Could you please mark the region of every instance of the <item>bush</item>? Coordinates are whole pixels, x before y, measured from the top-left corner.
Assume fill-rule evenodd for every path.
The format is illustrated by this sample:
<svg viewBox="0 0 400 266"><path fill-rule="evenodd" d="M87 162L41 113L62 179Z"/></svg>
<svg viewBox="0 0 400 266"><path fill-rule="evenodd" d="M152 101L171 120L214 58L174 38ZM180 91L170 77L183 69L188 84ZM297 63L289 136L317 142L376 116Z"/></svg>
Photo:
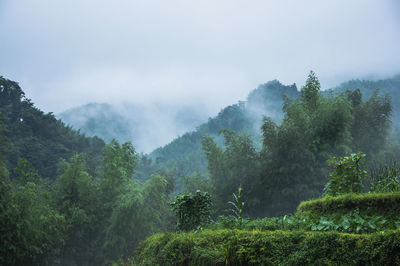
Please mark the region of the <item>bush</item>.
<svg viewBox="0 0 400 266"><path fill-rule="evenodd" d="M177 225L177 229L180 231L187 231L197 229L202 226L208 224L211 220L211 196L206 192L201 192L198 189L194 195L190 193L185 193L177 195L175 199L171 204L174 212L178 220Z"/></svg>
<svg viewBox="0 0 400 266"><path fill-rule="evenodd" d="M235 230L206 230L196 233L166 234L160 234L152 236L139 245L136 261L141 265L307 265L311 264L326 265L400 265L400 231L391 231L383 233L365 234L358 235L333 232L306 232L294 231L290 232L278 231L261 231L255 230L251 231Z"/></svg>
<svg viewBox="0 0 400 266"><path fill-rule="evenodd" d="M387 218L400 216L400 192L395 192L393 193L385 193L347 194L335 197L331 197L329 196L319 199L301 202L297 209L296 216L321 216L333 214L345 214L355 210L359 210L360 214L367 215L379 215Z"/></svg>
<svg viewBox="0 0 400 266"><path fill-rule="evenodd" d="M308 227L305 229L316 231L335 231L357 233L364 233L400 229L400 193L372 193L368 194L348 194L335 197L327 197L315 200L303 202L299 205L296 215L297 218L305 220Z"/></svg>
<svg viewBox="0 0 400 266"><path fill-rule="evenodd" d="M331 196L335 196L347 193L360 193L362 188L362 182L366 176L366 172L363 168L363 164L365 161L365 154L360 152L354 153L347 157L338 157L340 158L332 157L327 161L333 168L332 172L330 173L328 182L325 188L325 194Z"/></svg>
<svg viewBox="0 0 400 266"><path fill-rule="evenodd" d="M207 229L215 230L222 229L232 229L255 230L267 230L271 231L278 230L306 230L311 228L308 225L306 219L286 215L282 217L270 217L251 219L243 219L241 224L234 216L219 216L216 222L212 224L206 226Z"/></svg>
<svg viewBox="0 0 400 266"><path fill-rule="evenodd" d="M399 170L395 164L393 164L393 165L381 167L373 172L371 179L372 179L371 190L373 192L393 192L400 191L400 189Z"/></svg>

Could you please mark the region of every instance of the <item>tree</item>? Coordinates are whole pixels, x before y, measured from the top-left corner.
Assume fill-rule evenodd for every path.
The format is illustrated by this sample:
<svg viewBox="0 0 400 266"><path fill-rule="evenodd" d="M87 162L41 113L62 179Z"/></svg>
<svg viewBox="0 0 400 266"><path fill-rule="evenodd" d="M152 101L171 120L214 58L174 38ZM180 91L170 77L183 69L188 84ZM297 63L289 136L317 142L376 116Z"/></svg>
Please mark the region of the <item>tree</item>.
<svg viewBox="0 0 400 266"><path fill-rule="evenodd" d="M318 99L318 97L320 90L320 83L317 77L316 76L315 72L311 71L310 71L305 85L301 90L301 99L302 101L305 105L309 112L313 112L316 108Z"/></svg>
<svg viewBox="0 0 400 266"><path fill-rule="evenodd" d="M114 261L121 257L126 257L132 254L139 242L154 233L171 229L169 225L171 221L171 214L167 205L169 192L167 180L159 175L154 175L143 184L135 180L130 180L126 185L126 191L118 196L106 229L105 239L103 248L106 261Z"/></svg>
<svg viewBox="0 0 400 266"><path fill-rule="evenodd" d="M259 203L257 191L259 184L259 172L260 168L259 161L259 156L255 149L252 141L248 135L241 135L229 130L221 130L220 133L223 134L225 141L225 149L219 148L210 136L203 136L203 148L209 163L208 166L211 182L214 189L215 207L217 214L226 211L226 204L230 199L233 192L242 184L246 199L248 199L248 211L251 212L257 208Z"/></svg>
<svg viewBox="0 0 400 266"><path fill-rule="evenodd" d="M358 91L352 93L347 91L348 98L352 101L353 107L352 114L353 112L354 120L351 130L351 134L353 138L353 150L365 152L370 158L372 162L374 157L376 160L378 153L386 147L388 138L387 137L390 131L391 125L391 118L392 112L391 99L389 95L379 95L379 90L375 90L369 99L363 102L359 100Z"/></svg>
<svg viewBox="0 0 400 266"><path fill-rule="evenodd" d="M202 175L198 172L194 172L196 173L194 175L190 177L186 176L182 176L181 179L182 179L184 184L183 187L183 191L189 193L194 193L198 190L203 191L210 193L212 193L213 190L210 178L208 178Z"/></svg>
<svg viewBox="0 0 400 266"><path fill-rule="evenodd" d="M276 125L271 119L265 118L262 127L263 138L262 161L262 171L261 186L265 196L264 202L268 202L267 215L279 215L294 211L300 201L317 196L321 193L325 182L324 178L327 174L326 161L331 155L339 155L350 152L352 140L351 131L353 120L352 107L348 99L342 95L336 96L332 94L321 95L319 82L314 73L311 72L305 85L302 89L302 96L300 100L294 100L286 99L283 108L285 115L281 125Z"/></svg>
<svg viewBox="0 0 400 266"><path fill-rule="evenodd" d="M102 172L103 179L101 183L102 190L108 202L112 204L116 197L123 192L124 186L133 175L134 174L134 170L137 164L138 157L131 143L127 142L121 145L114 139L105 147L103 151Z"/></svg>
<svg viewBox="0 0 400 266"><path fill-rule="evenodd" d="M62 247L64 243L66 226L65 217L59 212L51 190L50 184L43 179L39 179L34 182L28 180L26 183L20 182L12 182L11 186L7 186L10 190L7 197L6 224L4 228L8 231L4 234L6 240L4 241L7 246L1 248L2 252L7 251L5 255L1 256L5 259L7 265L53 265L59 256Z"/></svg>
<svg viewBox="0 0 400 266"><path fill-rule="evenodd" d="M18 166L18 158L25 158L36 168L39 175L45 178L55 179L57 175L57 165L61 159L68 160L75 152L92 152L97 155L95 159L98 164L100 162L101 150L104 146L104 141L96 137L92 138L88 138L76 131L59 120L51 113L44 113L35 106L25 95L18 83L4 78L0 76L0 112L5 116L1 120L5 130L4 135L8 140L10 147L1 151L5 154L7 167L11 170ZM14 172L10 170L10 179L14 178Z"/></svg>
<svg viewBox="0 0 400 266"><path fill-rule="evenodd" d="M61 175L58 178L56 186L56 193L58 200L59 207L66 219L67 225L66 238L66 242L63 248L61 256L63 262L70 265L83 264L87 265L98 261L102 239L102 229L105 222L102 216L103 211L98 181L87 173L88 168L86 158L83 154L76 154L70 159L70 163L65 161L61 163L60 168Z"/></svg>

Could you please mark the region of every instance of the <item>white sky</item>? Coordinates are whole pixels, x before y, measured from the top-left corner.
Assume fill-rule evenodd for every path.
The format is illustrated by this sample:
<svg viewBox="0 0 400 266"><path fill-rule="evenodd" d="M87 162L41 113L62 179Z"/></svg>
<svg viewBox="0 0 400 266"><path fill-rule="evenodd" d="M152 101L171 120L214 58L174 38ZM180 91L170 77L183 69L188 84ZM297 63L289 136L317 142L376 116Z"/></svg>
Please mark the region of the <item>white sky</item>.
<svg viewBox="0 0 400 266"><path fill-rule="evenodd" d="M0 0L0 75L19 82L28 97L40 108L47 112L59 112L71 107L91 102L138 102L143 103L158 102L179 103L183 101L204 105L209 112L217 111L226 105L245 99L248 93L259 84L276 78L285 84L296 83L302 86L310 69L315 70L324 87L330 87L351 78L376 77L388 77L400 72L400 1L372 0L280 0L272 1L242 0L160 1L110 0Z"/></svg>

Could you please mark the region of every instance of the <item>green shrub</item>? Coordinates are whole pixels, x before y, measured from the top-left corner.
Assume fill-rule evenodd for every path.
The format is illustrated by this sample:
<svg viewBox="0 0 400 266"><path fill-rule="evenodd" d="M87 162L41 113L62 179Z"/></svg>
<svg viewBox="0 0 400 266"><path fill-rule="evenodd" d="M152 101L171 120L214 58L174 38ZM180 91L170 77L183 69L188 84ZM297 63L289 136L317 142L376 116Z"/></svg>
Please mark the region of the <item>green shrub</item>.
<svg viewBox="0 0 400 266"><path fill-rule="evenodd" d="M296 216L322 216L334 214L345 214L352 211L357 210L363 215L379 215L385 217L396 217L400 215L400 192L395 192L393 193L383 193L351 194L346 194L335 197L329 196L319 199L301 202L297 209Z"/></svg>
<svg viewBox="0 0 400 266"><path fill-rule="evenodd" d="M278 230L293 231L297 231L301 230L306 231L332 231L352 233L368 233L398 229L400 229L400 219L389 219L376 215L370 216L360 215L358 211L357 210L344 214L334 214L322 216L310 216L306 217L290 216L268 218L256 219L244 219L241 226L234 218L224 218L211 225L207 226L207 229L215 230L222 229L237 229L250 230L273 231Z"/></svg>
<svg viewBox="0 0 400 266"><path fill-rule="evenodd" d="M360 193L362 188L362 182L366 176L366 172L363 168L363 164L365 161L365 154L360 152L354 153L347 157L338 157L340 158L332 157L327 161L333 168L332 172L330 173L328 182L325 187L325 194L331 196L335 196L348 193Z"/></svg>
<svg viewBox="0 0 400 266"><path fill-rule="evenodd" d="M187 231L196 229L211 222L211 197L209 193L197 190L195 194L187 193L180 194L176 196L175 200L171 203L173 211L176 216L178 220L177 225L177 229L180 231Z"/></svg>
<svg viewBox="0 0 400 266"><path fill-rule="evenodd" d="M357 233L365 233L400 229L400 193L369 193L367 194L348 194L335 197L325 197L320 199L302 202L299 206L295 216L299 219L305 220L306 230L319 231L335 231Z"/></svg>
<svg viewBox="0 0 400 266"><path fill-rule="evenodd" d="M136 262L140 265L311 265L400 265L400 230L370 234L351 234L332 232L271 231L247 230L203 230L205 231L176 234L161 234L150 237L139 246Z"/></svg>
<svg viewBox="0 0 400 266"><path fill-rule="evenodd" d="M393 164L393 165L381 167L371 175L371 191L374 192L393 192L400 191L400 189L399 170L395 164Z"/></svg>
<svg viewBox="0 0 400 266"><path fill-rule="evenodd" d="M243 219L241 225L235 217L231 216L219 216L215 222L211 224L206 226L207 229L215 230L222 229L232 229L255 230L268 230L272 231L277 230L303 230L310 229L310 226L306 223L306 219L286 215L282 217L269 217L261 218Z"/></svg>

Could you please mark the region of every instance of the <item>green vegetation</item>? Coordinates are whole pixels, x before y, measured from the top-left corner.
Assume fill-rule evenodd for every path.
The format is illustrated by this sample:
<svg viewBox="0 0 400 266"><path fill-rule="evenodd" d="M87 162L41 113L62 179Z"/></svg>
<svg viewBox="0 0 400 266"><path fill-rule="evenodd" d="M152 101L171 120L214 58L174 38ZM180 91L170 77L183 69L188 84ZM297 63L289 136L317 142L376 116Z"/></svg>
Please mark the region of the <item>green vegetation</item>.
<svg viewBox="0 0 400 266"><path fill-rule="evenodd" d="M137 265L312 265L396 265L400 263L400 255L398 251L400 247L400 231L389 231L384 233L364 234L350 234L334 232L271 231L247 230L204 230L206 231L176 234L158 234L149 238L138 247Z"/></svg>
<svg viewBox="0 0 400 266"><path fill-rule="evenodd" d="M55 179L57 172L57 165L61 159L67 160L75 153L86 153L92 164L98 163L101 159L101 152L104 146L104 141L97 137L89 138L79 132L74 130L70 127L66 126L51 113L46 114L36 108L30 100L26 98L24 93L20 87L16 82L6 79L0 76L0 120L3 137L8 147L2 147L1 151L4 156L6 165L8 169L14 169L17 165L19 158L24 158L34 165L40 176L51 179ZM10 171L11 178L14 178L14 172Z"/></svg>
<svg viewBox="0 0 400 266"><path fill-rule="evenodd" d="M132 179L139 158L132 145L128 142L121 145L113 139L107 146L100 138L87 138L56 120L52 114L43 114L26 98L17 83L0 78L0 148L0 233L1 237L0 258L0 265L106 265L132 253L139 242L154 233L173 230L173 215L168 205L173 189L164 177L154 174L143 182Z"/></svg>
<svg viewBox="0 0 400 266"><path fill-rule="evenodd" d="M281 108L285 102L283 95L292 100L301 99L301 93L297 89L296 84L286 86L275 80L261 85L250 93L245 102L240 102L225 108L215 117L209 119L207 123L201 124L195 131L184 134L165 146L157 149L144 157L148 159L143 166L140 160L136 178L146 178L152 174L161 172L168 173L176 180L176 187L181 193L183 189L179 178L183 175L190 178L197 172L204 176L208 176L206 157L202 149L201 138L204 133L212 136L218 145L222 148L224 141L223 137L218 134L221 129L228 129L240 134L247 131L253 141L257 150L261 148L260 142L261 136L260 129L263 114L275 123L281 123L285 115ZM353 152L361 151L375 158L367 161L386 165L386 158L396 158L400 157L398 143L400 139L400 104L399 100L400 74L390 79L373 81L363 80L354 80L346 82L331 90L325 90L319 94L326 98L342 95L346 95L352 106L351 146ZM388 133L388 128L389 119L374 119L377 110L384 116L391 115L389 107L394 109L391 118L393 122L392 134L394 139L390 141L390 145L383 148L388 138L381 137L374 139L376 135L384 135ZM329 154L322 160L324 164L326 159L333 155L339 156L352 153L349 150L344 153ZM385 150L386 157L374 156L376 150ZM334 127L338 119L325 128ZM142 174L142 169L146 169L146 174ZM326 122L322 119L320 125ZM331 113L332 119L335 113ZM377 87L381 90L376 91ZM292 205L291 209L296 208ZM325 183L324 179L321 183Z"/></svg>
<svg viewBox="0 0 400 266"><path fill-rule="evenodd" d="M233 209L231 209L231 210L235 216L240 227L242 225L243 217L243 212L244 204L242 194L243 190L241 186L239 186L238 190L238 194L237 196L234 192L233 195L234 202L230 201L227 203L232 205Z"/></svg>
<svg viewBox="0 0 400 266"><path fill-rule="evenodd" d="M347 92L337 95L331 94L325 95L320 92L320 84L312 71L302 89L300 99L294 100L286 98L283 106L284 116L280 125L265 116L262 127L262 146L259 150L250 136L227 130L220 130L226 142L222 147L210 135L203 136L203 148L207 158L211 184L214 189L216 215L226 214L226 204L231 194L241 183L246 201L246 214L252 217L269 216L278 216L294 212L301 201L320 196L326 182L329 170L326 161L332 156L339 157L348 153L369 151L368 156L369 161L386 161L392 155L386 152L392 146L388 140L391 110L390 99L386 96L381 96L375 93L367 101L362 101L360 92ZM327 192L332 194L361 191L361 181L364 177L364 173L352 168L353 163L357 166L362 160L359 154L343 159L332 159L331 163L338 165L327 186ZM361 179L355 184L350 177ZM337 179L340 175L347 175L347 178ZM348 188L349 182L355 186ZM351 170L344 170L347 166ZM360 132L360 124L363 128Z"/></svg>
<svg viewBox="0 0 400 266"><path fill-rule="evenodd" d="M397 265L400 261L400 256L397 250L400 246L400 230L399 193L373 194L359 194L351 193L335 197L329 196L316 200L301 203L295 216L290 216L256 219L247 219L239 220L233 217L227 217L221 216L216 222L209 225L202 230L198 229L194 232L174 234L157 234L147 239L139 245L137 254L131 263L136 265L307 265L311 264L334 265Z"/></svg>
<svg viewBox="0 0 400 266"><path fill-rule="evenodd" d="M360 90L346 91L340 94L322 94L315 74L311 72L297 100L286 99L283 106L284 116L279 126L271 118L264 118L262 129L263 148L257 149L250 136L227 130L219 130L225 140L224 146L208 135L204 135L202 141L204 151L207 158L216 215L224 214L230 194L242 183L243 196L246 201L246 215L250 217L293 213L297 205L303 200L320 197L325 183L325 198L301 203L295 215L258 219L221 216L213 223L194 233L178 234L159 234L148 239L139 246L135 262L141 265L286 265L323 264L346 265L398 263L400 258L394 250L399 247L400 212L397 201L398 179L396 167L383 167L377 176L368 176L365 167L367 151L369 161L386 162L395 153L388 140L390 126L391 106L389 97L375 92L364 102ZM373 191L392 191L385 194L374 193L360 194L369 184ZM332 166L329 176L326 161Z"/></svg>
<svg viewBox="0 0 400 266"><path fill-rule="evenodd" d="M325 187L325 194L327 195L334 196L347 193L360 193L362 189L362 183L366 176L367 172L362 167L362 165L365 161L365 154L360 152L354 155L354 153L347 157L338 157L340 158L333 157L328 160L328 163L333 167L333 171L329 174L329 178L328 182Z"/></svg>
<svg viewBox="0 0 400 266"><path fill-rule="evenodd" d="M262 116L266 114L274 119L274 121L279 121L283 118L282 109L282 105L284 101L282 96L286 95L291 98L299 98L299 93L295 84L288 86L283 85L278 80L274 80L261 85L250 93L246 102L240 102L226 107L220 111L216 117L209 118L207 122L198 126L195 131L186 133L171 142L163 147L158 148L148 155L142 155L144 159L139 161L138 169L134 178L142 179L152 174L161 172L166 173L174 177L176 181L176 187L179 192L183 191L181 179L182 176L189 178L198 174L208 178L207 164L208 163L202 147L202 137L207 134L215 138L218 145L223 145L224 139L219 134L220 131L226 129L237 132L247 132L258 142L260 135L259 129L261 125Z"/></svg>
<svg viewBox="0 0 400 266"><path fill-rule="evenodd" d="M371 191L376 192L391 192L400 191L400 186L399 171L395 164L390 166L387 166L381 167L371 175L372 182L371 187Z"/></svg>
<svg viewBox="0 0 400 266"><path fill-rule="evenodd" d="M206 192L201 192L198 189L194 195L185 193L176 196L174 200L171 204L174 213L177 218L177 231L188 231L197 229L211 222L211 199L210 195Z"/></svg>
<svg viewBox="0 0 400 266"><path fill-rule="evenodd" d="M304 87L298 93L295 86L285 86L275 81L263 85L249 95L247 104L242 102L223 109L216 118L149 155L139 155L131 143L111 140L107 145L98 137L88 138L34 107L15 82L0 78L0 231L0 265L109 265L117 261L142 265L241 265L368 264L399 264L400 197L398 169L393 159L400 155L396 134L390 131L392 108L390 96L373 91L364 99L360 90L322 93L316 74L311 72ZM278 104L284 110L263 118L265 108L277 108ZM275 103L264 101L272 90ZM283 91L288 95L281 98Z"/></svg>
<svg viewBox="0 0 400 266"><path fill-rule="evenodd" d="M311 214L318 215L323 215L335 213L345 213L356 209L368 215L377 214L387 216L400 215L400 205L398 204L400 201L400 193L396 192L397 193L374 193L352 194L346 194L335 197L331 197L329 196L319 199L302 202L298 207L296 215L306 216Z"/></svg>
<svg viewBox="0 0 400 266"><path fill-rule="evenodd" d="M2 196L1 200L2 242L4 246L0 250L0 262L4 265L96 265L107 264L133 252L137 244L146 237L153 233L172 229L172 215L167 204L170 192L167 181L159 175L154 175L144 183L130 179L137 157L130 143L120 145L113 140L103 151L103 162L100 166L98 176L92 176L87 172L88 166L86 158L83 154L76 154L68 161L64 161L60 166L60 175L55 183L50 183L45 179L40 178L33 166L27 160L20 160L15 171L16 176L12 181L8 178L6 170L2 172L1 181Z"/></svg>

